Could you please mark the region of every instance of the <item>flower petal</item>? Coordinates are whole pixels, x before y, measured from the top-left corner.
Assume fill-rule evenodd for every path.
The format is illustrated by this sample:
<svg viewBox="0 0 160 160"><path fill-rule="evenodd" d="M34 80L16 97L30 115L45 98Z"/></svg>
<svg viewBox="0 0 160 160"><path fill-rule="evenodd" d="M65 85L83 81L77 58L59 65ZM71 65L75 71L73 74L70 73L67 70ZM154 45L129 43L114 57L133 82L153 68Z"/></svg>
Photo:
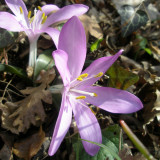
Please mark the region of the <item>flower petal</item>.
<svg viewBox="0 0 160 160"><path fill-rule="evenodd" d="M60 110L57 121L55 127L51 142L48 153L50 156L54 155L59 147L70 126L72 117L72 110L68 102L67 101L66 96L64 93L62 100L62 102Z"/></svg>
<svg viewBox="0 0 160 160"><path fill-rule="evenodd" d="M41 7L41 10L38 10L36 14L36 17L34 18L35 22L33 23L33 27L31 28L42 29L40 28L44 29L43 24L41 24L43 20L42 17L42 15L44 12L46 17L49 13L50 14L55 11L59 10L59 8L55 5L43 5L45 6Z"/></svg>
<svg viewBox="0 0 160 160"><path fill-rule="evenodd" d="M88 10L88 6L80 4L76 4L72 5L69 5L62 8L55 13L51 14L47 19L44 25L44 27L46 27L54 23L69 19L70 18L73 16L79 16L87 12Z"/></svg>
<svg viewBox="0 0 160 160"><path fill-rule="evenodd" d="M74 16L65 24L64 25L62 29L60 34L59 39L58 49L64 50L68 55L68 67L71 74L71 80L72 80L78 77L80 74L82 70L86 56L86 37L84 29L81 23L78 18Z"/></svg>
<svg viewBox="0 0 160 160"><path fill-rule="evenodd" d="M87 140L99 143L102 143L102 139L101 130L97 120L95 116L92 112L88 106L86 106L85 102L81 101L82 102L78 103L79 100L75 100L72 98L74 97L70 98L70 103L72 107L74 115L75 120L78 127L81 138ZM84 141L82 141L84 147L87 153L93 156L97 153L100 148L100 147L94 144Z"/></svg>
<svg viewBox="0 0 160 160"><path fill-rule="evenodd" d="M47 33L48 34L49 34L53 41L57 49L58 45L58 43L60 31L54 28L48 27L43 30L40 30Z"/></svg>
<svg viewBox="0 0 160 160"><path fill-rule="evenodd" d="M27 14L28 16L28 12L25 4L22 0L5 0L5 1L8 6L17 17L20 17L21 16L20 11L20 7L22 7L23 12L25 20L28 21Z"/></svg>
<svg viewBox="0 0 160 160"><path fill-rule="evenodd" d="M19 23L16 19L15 16L7 12L0 12L0 27L8 30L11 31L15 32L24 31L24 29Z"/></svg>
<svg viewBox="0 0 160 160"><path fill-rule="evenodd" d="M67 63L68 59L68 57L67 53L62 50L55 50L57 51L53 51L52 55L55 61L55 64L62 78L64 85L65 87L68 83L69 85L70 79L70 74Z"/></svg>
<svg viewBox="0 0 160 160"><path fill-rule="evenodd" d="M59 9L60 8L55 5L47 4L49 5L45 5L42 7L42 11L46 14L44 15L47 15L52 12L59 10Z"/></svg>
<svg viewBox="0 0 160 160"><path fill-rule="evenodd" d="M95 93L99 96L95 97L87 96L86 101L87 102L92 104L100 108L109 112L116 113L132 113L137 111L143 108L143 105L139 98L132 94L126 91L118 89L107 87L89 86L91 87L88 87L84 90L86 91L94 93Z"/></svg>
<svg viewBox="0 0 160 160"><path fill-rule="evenodd" d="M117 59L121 54L122 54L123 50L121 50L113 56L103 57L96 60L90 64L90 66L85 69L82 73L83 75L83 73L87 73L88 75L87 79L89 79L85 81L85 77L84 80L84 82L83 80L81 84L83 85L79 85L80 86L76 88L82 88L82 86L85 88L85 86L90 86L94 84L95 82L101 78L101 76L96 78L95 79L95 75L96 75L101 72L105 73Z"/></svg>

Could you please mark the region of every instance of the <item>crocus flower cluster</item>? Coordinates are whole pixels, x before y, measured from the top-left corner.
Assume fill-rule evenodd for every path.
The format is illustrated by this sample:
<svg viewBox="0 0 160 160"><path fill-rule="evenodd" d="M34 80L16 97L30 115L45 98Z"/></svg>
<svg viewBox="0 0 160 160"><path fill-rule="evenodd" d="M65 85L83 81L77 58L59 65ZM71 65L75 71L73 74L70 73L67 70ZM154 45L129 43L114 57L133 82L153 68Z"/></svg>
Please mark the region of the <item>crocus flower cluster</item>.
<svg viewBox="0 0 160 160"><path fill-rule="evenodd" d="M143 106L140 100L135 96L129 92L113 88L107 87L102 87L94 85L96 81L100 79L111 65L116 61L118 57L122 54L123 50L121 50L113 56L105 57L100 58L96 60L87 68L82 72L82 71L86 57L86 39L85 32L81 23L78 18L74 16L64 25L61 31L59 38L58 45L58 49L52 53L57 68L62 78L64 86L62 92L62 99L61 106L57 121L55 127L52 139L49 150L49 155L54 155L59 147L69 128L72 120L72 111L74 116L81 138L86 140L93 141L98 143L102 143L102 139L101 130L97 120L95 116L92 112L88 106L88 104L92 104L104 110L114 113L132 113L140 110ZM99 148L97 145L83 141L83 145L87 153L93 156L98 152Z"/></svg>
<svg viewBox="0 0 160 160"><path fill-rule="evenodd" d="M92 104L104 110L114 113L132 113L140 110L143 106L140 100L132 94L126 91L108 87L101 87L94 84L104 75L107 70L116 60L122 54L123 50L121 50L113 56L103 57L96 60L87 68L82 73L82 71L86 57L86 35L83 27L77 16L84 14L88 10L87 6L78 4L66 6L61 9L54 5L46 5L42 7L38 6L38 10L35 8L33 15L30 10L28 13L26 6L22 0L5 0L6 3L15 15L5 12L0 12L0 27L14 32L24 31L28 37L30 44L29 66L35 67L37 52L37 41L41 33L45 32L51 36L57 48L52 54L55 61L55 64L63 80L62 99L60 110L49 149L49 155L54 155L65 136L70 126L72 119L72 113L73 113L81 138L89 141L93 141L98 143L102 143L102 136L100 127L96 118L87 104ZM83 140L83 145L87 153L93 156L98 152L100 146L84 141ZM49 27L50 25L71 18L62 28L61 32L54 28Z"/></svg>
<svg viewBox="0 0 160 160"><path fill-rule="evenodd" d="M29 65L29 66L34 67L36 62L37 52L37 41L41 33L45 32L51 36L56 46L58 42L59 32L56 28L47 27L58 22L69 19L70 18L75 15L78 16L83 14L88 11L88 7L84 5L79 4L69 5L64 7L60 9L55 5L46 5L42 7L38 6L38 10L36 9L35 8L33 15L30 10L28 13L26 6L22 0L5 0L5 1L8 6L12 11L14 15L7 12L0 12L0 27L8 30L17 32L24 31L28 37L30 44Z"/></svg>

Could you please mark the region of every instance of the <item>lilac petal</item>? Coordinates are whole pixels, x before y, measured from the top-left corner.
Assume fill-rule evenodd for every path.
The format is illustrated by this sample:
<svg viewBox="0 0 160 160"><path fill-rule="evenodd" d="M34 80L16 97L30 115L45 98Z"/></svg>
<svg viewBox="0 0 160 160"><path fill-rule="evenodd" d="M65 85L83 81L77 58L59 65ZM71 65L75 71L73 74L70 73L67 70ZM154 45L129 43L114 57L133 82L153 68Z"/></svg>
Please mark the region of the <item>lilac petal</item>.
<svg viewBox="0 0 160 160"><path fill-rule="evenodd" d="M57 49L58 45L58 43L60 31L54 28L48 27L43 30L40 30L47 33L48 34L49 34L53 41Z"/></svg>
<svg viewBox="0 0 160 160"><path fill-rule="evenodd" d="M118 89L107 87L90 86L85 89L85 91L93 93L95 93L99 96L95 97L87 96L86 101L87 102L92 104L100 108L109 112L116 113L132 113L137 111L143 108L143 105L139 98L132 94L126 91Z"/></svg>
<svg viewBox="0 0 160 160"><path fill-rule="evenodd" d="M23 12L25 20L28 21L27 19L29 18L27 18L28 12L24 2L21 0L5 0L5 1L8 6L17 17L21 16L20 13L20 7L22 7Z"/></svg>
<svg viewBox="0 0 160 160"><path fill-rule="evenodd" d="M46 17L48 14L52 14L51 13L56 11L60 9L55 5L43 5L45 6L41 7L42 11L40 10L37 11L36 16L36 23L34 24L35 28L39 29L37 28L42 29L40 28L44 29L43 25L41 24L42 20L42 15L44 12ZM46 27L48 27L47 25Z"/></svg>
<svg viewBox="0 0 160 160"><path fill-rule="evenodd" d="M52 55L55 61L55 64L62 78L64 85L65 86L69 84L70 80L70 74L67 63L68 59L68 57L67 53L62 50L55 50L57 51L53 51Z"/></svg>
<svg viewBox="0 0 160 160"><path fill-rule="evenodd" d="M55 6L57 5L52 5L50 4L49 5L45 5L42 7L42 11L46 14L45 15L51 14L49 13L59 10L59 7Z"/></svg>
<svg viewBox="0 0 160 160"><path fill-rule="evenodd" d="M80 4L76 4L72 5L69 5L62 8L55 13L50 15L47 19L44 25L44 27L48 26L54 23L69 19L70 18L73 16L79 16L87 12L88 10L88 6Z"/></svg>
<svg viewBox="0 0 160 160"><path fill-rule="evenodd" d="M84 102L80 101L80 103L76 100L72 98L72 100L70 97L70 101L73 111L75 120L78 127L81 138L86 140L95 142L100 143L102 143L102 139L101 130L97 120L95 116L90 109ZM82 141L84 147L87 153L93 156L97 153L100 148L100 147L94 144L84 141Z"/></svg>
<svg viewBox="0 0 160 160"><path fill-rule="evenodd" d="M66 99L66 95L64 93L62 100L62 102L60 110L57 121L55 127L51 142L48 153L50 156L54 155L59 147L70 126L72 117L72 110L69 104Z"/></svg>
<svg viewBox="0 0 160 160"><path fill-rule="evenodd" d="M103 57L96 60L90 64L90 66L85 69L82 73L82 74L84 73L88 73L88 78L87 76L88 81L87 79L86 82L84 77L84 82L81 83L83 84L78 87L76 88L82 88L82 85L83 85L85 89L85 86L89 86L93 85L96 81L100 79L102 77L99 77L95 78L94 76L101 72L105 73L117 59L121 54L122 54L123 50L121 50L113 56Z"/></svg>
<svg viewBox="0 0 160 160"><path fill-rule="evenodd" d="M8 30L11 31L15 32L24 31L24 29L19 23L16 19L15 16L7 12L0 12L0 27Z"/></svg>
<svg viewBox="0 0 160 160"><path fill-rule="evenodd" d="M62 29L60 34L59 39L58 49L64 50L68 55L68 67L71 74L71 80L72 80L78 77L80 74L82 70L86 56L86 37L84 29L81 23L78 18L74 16L66 23L64 25Z"/></svg>

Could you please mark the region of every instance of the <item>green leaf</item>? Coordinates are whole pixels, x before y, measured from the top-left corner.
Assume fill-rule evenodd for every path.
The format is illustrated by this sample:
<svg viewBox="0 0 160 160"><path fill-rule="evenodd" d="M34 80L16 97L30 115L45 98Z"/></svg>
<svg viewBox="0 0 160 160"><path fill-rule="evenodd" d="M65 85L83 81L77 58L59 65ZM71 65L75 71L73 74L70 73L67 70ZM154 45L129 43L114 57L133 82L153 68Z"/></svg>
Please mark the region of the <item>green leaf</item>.
<svg viewBox="0 0 160 160"><path fill-rule="evenodd" d="M104 39L100 39L96 40L93 44L92 42L90 49L91 52L95 51L99 48L100 44L103 40Z"/></svg>
<svg viewBox="0 0 160 160"><path fill-rule="evenodd" d="M121 17L122 34L123 37L125 37L129 35L133 32L140 28L142 26L146 25L146 24L149 19L146 13L147 12L145 12L141 10L137 10L137 12L134 7L127 5L125 5L121 7L118 11Z"/></svg>
<svg viewBox="0 0 160 160"><path fill-rule="evenodd" d="M150 55L152 55L152 51L148 48L146 47L148 43L147 39L141 36L142 35L138 35L136 36L140 41L139 45L140 49L146 50L145 51Z"/></svg>
<svg viewBox="0 0 160 160"><path fill-rule="evenodd" d="M139 45L141 49L145 49L147 44L148 44L148 43L147 39L141 36L142 35L138 35L136 36L140 41Z"/></svg>
<svg viewBox="0 0 160 160"><path fill-rule="evenodd" d="M112 160L120 160L120 157L118 155L119 142L120 132L120 127L117 125L113 125L115 126L111 126L106 129L102 131L102 138L103 144L99 144L94 142L89 142L91 141L83 140L94 144L95 144L101 147L98 153L94 156L93 157L89 155L86 153L82 144L80 141L74 143L73 146L74 150L76 153L76 160L107 160L105 159Z"/></svg>
<svg viewBox="0 0 160 160"><path fill-rule="evenodd" d="M2 48L6 47L11 44L14 43L15 39L18 37L18 33L16 32L7 31L7 30L0 28L0 48Z"/></svg>
<svg viewBox="0 0 160 160"><path fill-rule="evenodd" d="M60 32L62 28L65 23L62 23L58 24L57 29L58 27L58 29Z"/></svg>
<svg viewBox="0 0 160 160"><path fill-rule="evenodd" d="M152 51L148 48L144 48L145 51L150 55L152 55Z"/></svg>
<svg viewBox="0 0 160 160"><path fill-rule="evenodd" d="M114 125L110 126L103 130L102 131L103 136L107 138L112 142L114 143L117 148L119 148L119 144L120 133L120 129L119 125L115 124L117 125ZM121 143L122 145L123 140L121 136ZM123 146L120 146L120 147L121 148Z"/></svg>
<svg viewBox="0 0 160 160"><path fill-rule="evenodd" d="M138 75L134 74L133 73L128 71L125 69L124 69L116 63L114 63L109 69L106 73L109 77L109 79L108 86L111 87L119 89L121 89L125 90L132 85L136 83L139 79Z"/></svg>
<svg viewBox="0 0 160 160"><path fill-rule="evenodd" d="M41 53L37 59L36 64L34 75L35 80L39 74L41 70L47 70L51 68L55 65L52 55L52 50L48 50L44 51L42 54Z"/></svg>
<svg viewBox="0 0 160 160"><path fill-rule="evenodd" d="M15 74L20 77L25 79L29 79L28 78L26 73L27 72L22 69L14 66L3 64L0 63L0 72L8 72L14 74Z"/></svg>

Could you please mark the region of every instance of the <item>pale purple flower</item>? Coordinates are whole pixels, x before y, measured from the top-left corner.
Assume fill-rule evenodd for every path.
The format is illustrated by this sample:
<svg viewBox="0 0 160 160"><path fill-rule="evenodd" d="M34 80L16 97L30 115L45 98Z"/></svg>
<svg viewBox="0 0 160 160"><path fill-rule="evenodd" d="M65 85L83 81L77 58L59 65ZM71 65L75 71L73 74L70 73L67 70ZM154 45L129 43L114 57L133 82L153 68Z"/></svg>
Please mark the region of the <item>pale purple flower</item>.
<svg viewBox="0 0 160 160"><path fill-rule="evenodd" d="M92 104L104 110L114 113L132 113L140 110L143 106L140 100L135 96L129 92L113 88L107 87L102 87L94 85L95 82L100 79L107 70L117 59L121 54L123 50L121 50L113 56L107 57L103 57L96 60L87 68L82 72L82 68L83 68L86 57L86 39L85 32L82 25L77 17L73 17L64 25L62 29L59 37L58 50L53 52L53 57L55 61L56 66L62 78L64 86L62 93L62 101L61 106L58 118L55 127L52 139L49 150L49 155L55 154L68 130L70 126L72 118L72 111L74 116L81 138L87 140L96 142L101 144L102 140L101 129L95 116L92 112L88 106L88 104ZM100 146L84 141L82 141L84 147L87 153L93 156L98 152Z"/></svg>
<svg viewBox="0 0 160 160"><path fill-rule="evenodd" d="M37 52L37 41L41 33L45 32L51 36L56 46L57 46L59 34L60 33L57 29L49 27L50 25L70 18L75 15L78 16L83 14L88 11L88 7L84 5L79 4L71 5L66 6L60 9L55 5L46 5L42 7L37 7L40 9L35 9L33 15L30 11L28 12L26 7L23 1L21 0L5 0L5 1L8 6L12 11L14 15L7 12L0 12L0 27L8 30L17 32L24 31L28 37L30 42L30 44L29 66L30 66L34 67L36 62ZM32 18L31 15L32 15L34 16Z"/></svg>

